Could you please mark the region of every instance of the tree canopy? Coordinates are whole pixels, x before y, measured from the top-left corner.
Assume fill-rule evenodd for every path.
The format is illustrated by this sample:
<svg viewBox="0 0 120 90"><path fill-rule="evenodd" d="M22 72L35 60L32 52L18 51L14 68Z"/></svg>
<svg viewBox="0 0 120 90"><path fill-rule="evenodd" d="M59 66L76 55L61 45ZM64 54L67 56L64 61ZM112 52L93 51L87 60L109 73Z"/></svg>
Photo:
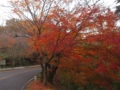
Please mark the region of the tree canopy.
<svg viewBox="0 0 120 90"><path fill-rule="evenodd" d="M13 7L13 11L19 18L19 20L12 19L7 21L7 27L12 31L17 29L17 37L28 37L27 42L29 46L28 52L30 55L34 53L38 62L41 66L42 70L41 74L42 80L45 86L49 80L52 84L56 71L64 71L69 72L72 78L71 82L75 83L79 86L84 86L93 84L98 86L103 87L109 90L112 89L112 84L114 81L117 82L120 80L119 75L119 69L120 65L119 60L120 49L119 46L120 36L119 29L116 25L116 21L118 20L118 16L108 8L104 7L99 0L43 0L11 0L10 2Z"/></svg>

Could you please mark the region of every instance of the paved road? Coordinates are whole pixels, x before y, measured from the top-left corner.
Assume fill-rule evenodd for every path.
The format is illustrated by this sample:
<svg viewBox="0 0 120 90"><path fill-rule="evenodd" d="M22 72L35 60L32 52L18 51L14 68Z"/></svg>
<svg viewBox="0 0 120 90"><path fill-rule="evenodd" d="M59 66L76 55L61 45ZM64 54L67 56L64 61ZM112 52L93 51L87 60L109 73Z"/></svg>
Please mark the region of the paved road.
<svg viewBox="0 0 120 90"><path fill-rule="evenodd" d="M34 75L38 74L41 70L41 68L39 67L30 67L32 68L28 67L30 68L26 67L28 68L19 69L15 70L5 71L0 72L0 90L21 90L24 85L32 78L34 77Z"/></svg>

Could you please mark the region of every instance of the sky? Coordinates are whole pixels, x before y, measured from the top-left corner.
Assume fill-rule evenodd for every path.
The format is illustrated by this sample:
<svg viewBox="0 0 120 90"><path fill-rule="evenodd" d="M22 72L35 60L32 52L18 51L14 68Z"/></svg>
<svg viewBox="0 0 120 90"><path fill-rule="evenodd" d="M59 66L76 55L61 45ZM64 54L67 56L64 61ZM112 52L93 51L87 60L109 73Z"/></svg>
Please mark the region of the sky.
<svg viewBox="0 0 120 90"><path fill-rule="evenodd" d="M12 19L12 15L14 14L10 13L13 11L11 9L13 8L9 7L11 5L7 2L10 0L0 0L0 25L4 25L7 19L8 21L11 17ZM104 1L106 6L111 7L114 11L115 7L115 0L103 0ZM4 6L5 6L5 7L4 8ZM6 8L6 6L7 6L7 7ZM102 1L102 0L101 0L101 1Z"/></svg>
<svg viewBox="0 0 120 90"><path fill-rule="evenodd" d="M6 20L9 20L10 19L12 15L11 14L12 10L10 9L13 9L9 7L10 5L8 1L10 0L0 0L0 25L1 25L5 24Z"/></svg>

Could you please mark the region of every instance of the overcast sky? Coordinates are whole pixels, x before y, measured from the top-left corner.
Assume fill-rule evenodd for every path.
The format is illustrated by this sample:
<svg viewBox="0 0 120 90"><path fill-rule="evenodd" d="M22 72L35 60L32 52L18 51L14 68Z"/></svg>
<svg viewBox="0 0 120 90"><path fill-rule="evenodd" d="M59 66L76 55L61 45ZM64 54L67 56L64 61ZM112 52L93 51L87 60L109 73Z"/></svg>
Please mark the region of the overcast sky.
<svg viewBox="0 0 120 90"><path fill-rule="evenodd" d="M10 3L9 5L8 0L0 0L0 25L4 23L5 23L6 20L10 18L10 13L11 11L10 7L3 7L6 6L10 6Z"/></svg>
<svg viewBox="0 0 120 90"><path fill-rule="evenodd" d="M8 1L10 0L0 0L0 25L4 25L6 20L10 19L12 16L11 12L11 8L9 7L3 7L5 6L9 6L9 5ZM111 8L115 8L115 0L104 0L105 4L105 5L109 7L110 5ZM101 0L101 1L102 1L103 0Z"/></svg>

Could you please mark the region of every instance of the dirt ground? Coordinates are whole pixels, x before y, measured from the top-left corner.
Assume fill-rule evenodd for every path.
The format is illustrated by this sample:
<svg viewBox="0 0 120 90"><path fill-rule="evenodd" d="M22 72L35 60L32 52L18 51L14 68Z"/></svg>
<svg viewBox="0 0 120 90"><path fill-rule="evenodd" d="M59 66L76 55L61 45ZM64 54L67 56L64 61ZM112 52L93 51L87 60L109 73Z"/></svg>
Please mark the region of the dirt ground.
<svg viewBox="0 0 120 90"><path fill-rule="evenodd" d="M40 80L35 81L34 80L30 81L25 87L24 90L55 90L53 86L54 85L52 85L48 83L48 84L49 85L45 86L40 82Z"/></svg>

